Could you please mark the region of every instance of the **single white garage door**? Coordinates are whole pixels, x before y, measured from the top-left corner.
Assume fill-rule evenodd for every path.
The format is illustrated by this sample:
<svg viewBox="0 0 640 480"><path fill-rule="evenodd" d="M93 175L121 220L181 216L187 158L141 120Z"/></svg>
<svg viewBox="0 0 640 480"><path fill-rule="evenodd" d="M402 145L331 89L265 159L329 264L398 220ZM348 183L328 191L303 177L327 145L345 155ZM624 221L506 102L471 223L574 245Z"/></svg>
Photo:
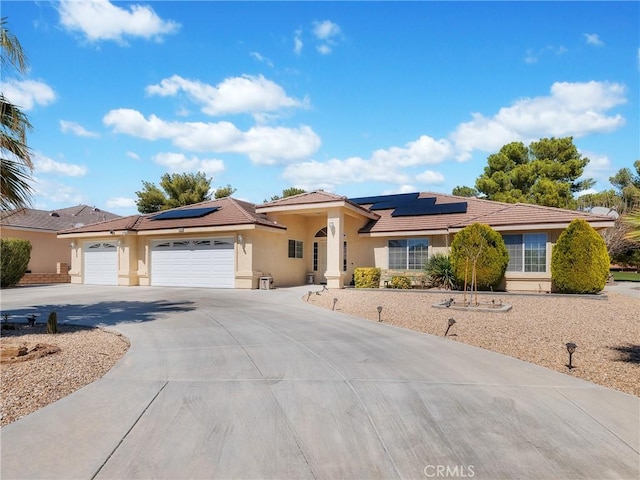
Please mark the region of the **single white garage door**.
<svg viewBox="0 0 640 480"><path fill-rule="evenodd" d="M95 285L117 285L117 271L118 267L117 254L117 246L115 242L92 242L84 244L84 283Z"/></svg>
<svg viewBox="0 0 640 480"><path fill-rule="evenodd" d="M234 258L234 243L232 238L213 239L176 240L168 241L153 241L151 247L151 285L159 286L205 287L212 288L234 288L235 271Z"/></svg>

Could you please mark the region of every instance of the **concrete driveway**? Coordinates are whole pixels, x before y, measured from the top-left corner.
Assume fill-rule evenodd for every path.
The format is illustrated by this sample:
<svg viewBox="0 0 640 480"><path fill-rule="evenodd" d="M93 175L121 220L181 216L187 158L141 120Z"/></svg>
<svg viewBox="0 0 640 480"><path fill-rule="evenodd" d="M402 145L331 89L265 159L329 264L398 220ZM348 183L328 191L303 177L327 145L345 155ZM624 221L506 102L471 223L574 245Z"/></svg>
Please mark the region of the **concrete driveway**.
<svg viewBox="0 0 640 480"><path fill-rule="evenodd" d="M124 479L268 478L387 479L401 478L554 479L637 479L640 475L640 399L517 360L460 343L312 307L300 300L309 288L250 291L75 286L63 285L2 291L3 311L19 311L32 306L44 312L55 307L60 319L115 327L131 340L131 350L105 377L61 400L2 429L1 478Z"/></svg>

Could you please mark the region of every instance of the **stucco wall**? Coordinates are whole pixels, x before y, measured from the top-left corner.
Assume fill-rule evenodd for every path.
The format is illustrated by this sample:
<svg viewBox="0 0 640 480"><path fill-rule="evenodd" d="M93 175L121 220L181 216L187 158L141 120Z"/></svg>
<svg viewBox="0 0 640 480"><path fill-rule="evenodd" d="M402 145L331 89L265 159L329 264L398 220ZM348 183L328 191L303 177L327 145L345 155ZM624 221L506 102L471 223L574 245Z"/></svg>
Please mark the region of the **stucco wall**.
<svg viewBox="0 0 640 480"><path fill-rule="evenodd" d="M32 245L31 258L27 269L33 273L56 273L56 269L57 263L71 264L71 255L70 240L58 239L55 233L48 233L13 229L4 226L1 230L1 238L17 238L30 241Z"/></svg>

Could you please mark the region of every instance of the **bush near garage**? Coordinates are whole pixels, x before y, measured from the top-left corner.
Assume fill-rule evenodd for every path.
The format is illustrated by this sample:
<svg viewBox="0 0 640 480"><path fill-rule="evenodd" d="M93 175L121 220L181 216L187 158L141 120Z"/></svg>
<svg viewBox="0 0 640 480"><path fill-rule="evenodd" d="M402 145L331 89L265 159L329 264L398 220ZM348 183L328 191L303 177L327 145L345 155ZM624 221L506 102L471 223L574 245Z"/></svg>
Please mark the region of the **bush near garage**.
<svg viewBox="0 0 640 480"><path fill-rule="evenodd" d="M470 286L474 259L476 263L476 281L478 290L498 290L503 280L509 260L509 255L502 236L486 224L475 223L466 227L456 234L452 242L450 257L457 284L463 286L466 278L467 287Z"/></svg>
<svg viewBox="0 0 640 480"><path fill-rule="evenodd" d="M5 288L13 286L17 284L26 272L29 264L32 245L28 240L12 238L0 239L0 287Z"/></svg>
<svg viewBox="0 0 640 480"><path fill-rule="evenodd" d="M354 269L354 280L356 288L379 288L380 284L381 272L381 268L371 267L359 267Z"/></svg>
<svg viewBox="0 0 640 480"><path fill-rule="evenodd" d="M553 286L558 292L583 294L588 293L598 293L604 289L609 275L610 261L605 241L589 223L582 219L574 219L561 234L552 252L551 269Z"/></svg>

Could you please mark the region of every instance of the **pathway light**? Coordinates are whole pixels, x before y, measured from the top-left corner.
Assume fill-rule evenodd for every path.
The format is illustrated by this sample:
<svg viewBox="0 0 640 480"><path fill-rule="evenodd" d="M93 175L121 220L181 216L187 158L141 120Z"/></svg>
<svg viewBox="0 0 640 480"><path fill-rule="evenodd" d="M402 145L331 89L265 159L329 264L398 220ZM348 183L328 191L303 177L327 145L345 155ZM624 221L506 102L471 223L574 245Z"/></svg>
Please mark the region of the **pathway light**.
<svg viewBox="0 0 640 480"><path fill-rule="evenodd" d="M572 364L572 356L578 346L575 343L571 342L567 343L566 344L566 348L569 354L569 361L568 368L570 369L574 368Z"/></svg>
<svg viewBox="0 0 640 480"><path fill-rule="evenodd" d="M449 320L448 318L448 325L444 335L446 337L449 331L449 330L456 322L454 318L450 318Z"/></svg>

